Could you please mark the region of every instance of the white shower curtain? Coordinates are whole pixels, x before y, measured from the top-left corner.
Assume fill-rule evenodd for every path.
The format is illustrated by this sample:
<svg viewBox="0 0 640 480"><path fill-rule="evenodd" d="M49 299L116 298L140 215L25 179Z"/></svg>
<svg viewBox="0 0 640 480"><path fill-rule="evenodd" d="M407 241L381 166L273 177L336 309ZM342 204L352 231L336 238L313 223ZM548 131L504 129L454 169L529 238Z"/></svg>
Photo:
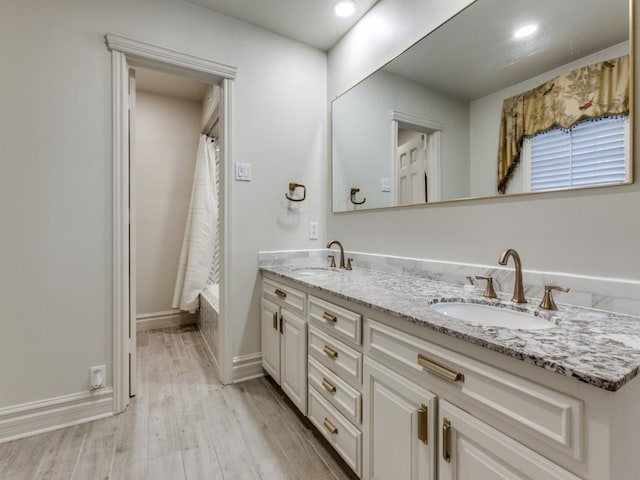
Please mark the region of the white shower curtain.
<svg viewBox="0 0 640 480"><path fill-rule="evenodd" d="M175 287L172 308L178 308L185 311L195 312L199 305L199 294L205 286L213 264L216 238L216 230L218 211L218 201L216 193L216 150L214 140L204 135L200 136L189 209Z"/></svg>

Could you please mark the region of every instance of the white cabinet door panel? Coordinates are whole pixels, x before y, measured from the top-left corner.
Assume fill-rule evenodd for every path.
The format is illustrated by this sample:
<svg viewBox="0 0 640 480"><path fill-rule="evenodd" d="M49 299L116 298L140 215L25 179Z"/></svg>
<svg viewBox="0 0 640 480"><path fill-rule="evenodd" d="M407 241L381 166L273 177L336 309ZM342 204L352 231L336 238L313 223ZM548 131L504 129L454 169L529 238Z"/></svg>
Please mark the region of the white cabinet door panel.
<svg viewBox="0 0 640 480"><path fill-rule="evenodd" d="M283 309L281 313L282 330L281 345L281 359L280 363L281 385L283 390L305 416L307 413L307 324L304 320L289 312Z"/></svg>
<svg viewBox="0 0 640 480"><path fill-rule="evenodd" d="M490 426L446 401L439 401L439 451L438 460L439 480L580 480L576 476Z"/></svg>
<svg viewBox="0 0 640 480"><path fill-rule="evenodd" d="M367 480L435 480L435 453L436 437L435 432L436 398L432 393L372 360L365 357L364 366L363 420L364 453L363 478ZM419 435L419 425L421 421L426 430L426 434Z"/></svg>
<svg viewBox="0 0 640 480"><path fill-rule="evenodd" d="M280 308L270 300L262 299L261 326L262 365L265 371L280 385L280 349L279 314Z"/></svg>

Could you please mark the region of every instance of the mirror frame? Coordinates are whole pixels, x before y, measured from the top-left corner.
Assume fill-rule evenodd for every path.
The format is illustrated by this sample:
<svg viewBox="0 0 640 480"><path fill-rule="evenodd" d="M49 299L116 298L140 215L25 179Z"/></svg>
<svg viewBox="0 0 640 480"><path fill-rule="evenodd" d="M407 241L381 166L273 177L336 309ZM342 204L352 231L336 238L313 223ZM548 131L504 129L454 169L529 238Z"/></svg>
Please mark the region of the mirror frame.
<svg viewBox="0 0 640 480"><path fill-rule="evenodd" d="M330 180L331 214L346 214L387 211L396 209L419 208L434 206L445 207L449 205L474 201L493 201L497 199L525 197L533 195L545 197L550 195L561 194L567 196L576 191L588 191L596 189L619 188L627 187L635 182L635 143L636 137L635 126L636 122L635 95L636 42L635 25L635 0L628 0L629 28L629 57L630 61L629 72L629 103L630 107L629 124L629 180L613 184L568 187L559 189L530 192L520 192L459 198L427 202L366 208L367 207L336 211L334 203L334 170L333 133L334 129L333 118L335 101L383 69L389 64L436 31L456 18L479 0L474 0L461 10L451 17L447 19L372 72L332 99L330 103L329 134Z"/></svg>

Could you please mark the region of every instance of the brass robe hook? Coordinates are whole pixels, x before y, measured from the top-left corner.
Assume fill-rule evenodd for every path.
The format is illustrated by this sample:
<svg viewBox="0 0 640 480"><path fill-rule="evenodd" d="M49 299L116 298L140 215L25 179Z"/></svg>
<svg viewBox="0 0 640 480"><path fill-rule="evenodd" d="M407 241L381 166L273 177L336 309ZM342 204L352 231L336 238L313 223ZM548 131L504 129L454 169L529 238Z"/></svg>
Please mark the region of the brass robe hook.
<svg viewBox="0 0 640 480"><path fill-rule="evenodd" d="M288 194L285 194L285 197L289 200L295 202L300 202L305 200L306 198L306 185L290 182L289 185L289 191L292 195L297 188L302 188L303 192L302 198L294 198Z"/></svg>
<svg viewBox="0 0 640 480"><path fill-rule="evenodd" d="M351 187L350 192L350 201L355 205L360 205L365 203L367 198L363 198L362 201L356 201L355 198L356 194L361 190L359 188Z"/></svg>

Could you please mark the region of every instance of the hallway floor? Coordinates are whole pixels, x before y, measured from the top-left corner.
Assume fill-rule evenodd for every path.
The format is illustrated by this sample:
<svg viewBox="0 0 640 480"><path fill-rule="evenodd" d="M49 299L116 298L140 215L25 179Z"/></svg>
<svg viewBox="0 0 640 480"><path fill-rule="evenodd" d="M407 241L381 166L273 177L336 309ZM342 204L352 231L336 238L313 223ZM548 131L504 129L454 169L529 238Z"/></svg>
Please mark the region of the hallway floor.
<svg viewBox="0 0 640 480"><path fill-rule="evenodd" d="M125 413L109 418L7 443L0 445L0 480L70 479L79 480L117 479L190 480L208 479L243 480L263 479L346 480L354 476L319 435L305 425L281 391L265 377L230 386L223 387L217 379L200 332L195 326L188 326L138 332L139 392Z"/></svg>

